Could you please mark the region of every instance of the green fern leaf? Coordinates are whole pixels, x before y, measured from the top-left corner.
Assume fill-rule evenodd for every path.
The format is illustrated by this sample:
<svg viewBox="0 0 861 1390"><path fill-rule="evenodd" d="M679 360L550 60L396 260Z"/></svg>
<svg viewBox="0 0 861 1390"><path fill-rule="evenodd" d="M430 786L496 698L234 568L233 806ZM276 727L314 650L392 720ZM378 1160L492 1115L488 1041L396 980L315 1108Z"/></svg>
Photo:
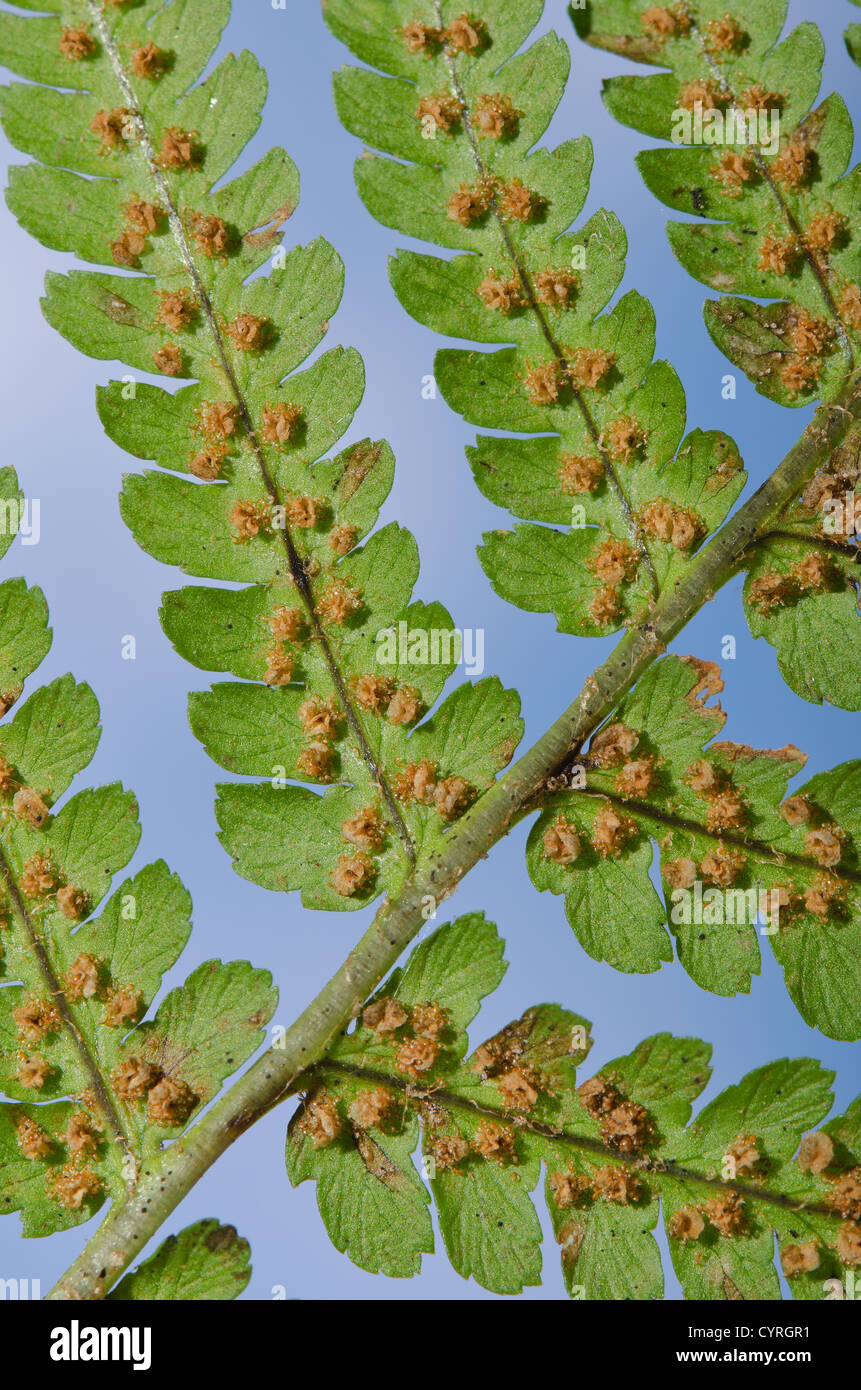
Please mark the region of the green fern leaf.
<svg viewBox="0 0 861 1390"><path fill-rule="evenodd" d="M758 5L750 15L732 14L722 5L645 6L637 0L615 0L598 8L571 9L576 29L589 43L671 71L647 77L619 76L605 83L606 105L619 120L674 146L643 151L637 161L649 189L672 208L707 220L669 224L669 239L678 258L690 273L727 297L706 304L706 324L716 343L765 395L787 406L835 396L855 363L861 326L861 266L851 224L858 198L858 168L847 174L854 133L842 99L832 95L811 113L819 85L824 46L815 25L803 23L777 44L786 15L784 0ZM855 432L788 511L778 533L759 542L749 558L744 607L752 632L776 646L780 672L793 690L808 701L861 709L861 627L857 615L856 524L857 443ZM754 112L757 142L736 139L726 123L737 112Z"/></svg>
<svg viewBox="0 0 861 1390"><path fill-rule="evenodd" d="M687 1297L703 1299L779 1299L774 1234L794 1298L823 1299L831 1279L844 1278L859 1248L859 1104L810 1135L832 1107L831 1074L810 1060L778 1061L754 1071L691 1118L692 1107L710 1078L710 1047L695 1039L658 1034L581 1083L577 1070L593 1044L587 1020L553 1003L530 1009L469 1055L465 1029L505 968L495 927L474 915L442 927L418 947L403 971L396 971L314 1073L287 1135L287 1168L292 1183L316 1179L320 1210L335 1245L363 1268L404 1277L413 1274L432 1245L427 1191L410 1159L422 1134L422 1176L429 1181L449 1259L460 1274L501 1295L540 1282L541 1231L533 1200L541 1175L568 1291L577 1300L660 1299L664 1278L654 1233L663 1214L675 1269Z"/></svg>
<svg viewBox="0 0 861 1390"><path fill-rule="evenodd" d="M354 909L396 886L510 760L522 733L516 697L491 680L457 692L424 723L460 658L459 638L445 609L410 602L419 567L414 539L396 524L373 531L391 486L394 462L388 445L363 440L324 458L349 427L365 388L363 364L355 350L334 348L296 372L325 336L343 290L343 265L326 241L281 251L281 229L298 199L298 176L280 149L212 193L255 131L265 93L264 78L251 55L229 56L189 91L211 55L230 7L148 1L127 9L63 0L56 15L39 21L2 16L0 58L26 77L64 89L19 84L8 89L0 109L10 140L40 162L12 171L8 202L25 227L45 243L138 275L78 271L48 277L44 309L49 322L85 353L186 382L173 392L128 376L99 391L100 418L116 443L161 469L126 479L122 515L142 548L189 574L243 586L231 589L186 588L166 596L162 623L178 650L197 666L241 677L191 699L190 722L214 759L230 772L267 781L224 785L218 807L221 837L241 874L274 889L301 891L307 906ZM469 740L456 733L455 719L470 721ZM59 226L50 213L60 199L66 211ZM269 261L269 274L248 279Z"/></svg>
<svg viewBox="0 0 861 1390"><path fill-rule="evenodd" d="M482 437L469 455L477 483L486 496L528 524L487 534L479 555L497 593L524 609L555 613L560 631L597 636L644 616L657 592L683 574L688 556L721 524L745 481L733 442L718 432L684 434L685 402L680 382L668 363L654 362L655 326L651 304L633 291L602 314L623 277L625 234L613 214L597 212L578 233L567 234L588 193L592 149L585 137L552 150L534 150L564 90L569 64L567 49L555 34L544 35L523 53L512 56L542 13L542 3L520 6L515 18L501 4L487 3L465 17L459 4L330 1L323 11L330 28L357 56L391 76L347 67L335 77L336 105L346 127L382 153L357 160L356 184L369 211L389 227L463 253L449 260L402 250L390 263L392 286L408 313L438 332L487 344L510 344L492 352L445 349L436 356L435 379L448 403L474 425L541 437Z"/></svg>
<svg viewBox="0 0 861 1390"><path fill-rule="evenodd" d="M856 358L861 330L861 266L850 224L857 204L859 169L849 170L854 132L844 102L834 94L810 111L819 89L824 50L817 26L805 22L780 41L787 8L786 0L772 0L733 14L720 4L647 6L636 0L612 0L606 4L571 10L576 29L588 43L670 70L647 78L625 75L605 82L605 103L619 120L654 138L673 141L677 148L652 149L640 155L637 162L649 188L673 209L709 220L704 224L671 222L668 235L675 254L691 274L726 297L706 305L706 323L715 342L767 397L794 407L835 393ZM738 295L773 301L765 306ZM740 134L735 113L744 113Z"/></svg>
<svg viewBox="0 0 861 1390"><path fill-rule="evenodd" d="M166 1239L154 1254L123 1279L107 1297L107 1301L226 1301L234 1299L247 1287L251 1274L249 1245L231 1226L224 1226L213 1220L203 1220Z"/></svg>
<svg viewBox="0 0 861 1390"><path fill-rule="evenodd" d="M861 1014L858 1007L861 922L857 795L861 765L851 761L787 793L789 780L802 768L807 757L794 747L762 752L728 741L709 743L725 724L724 712L703 702L723 685L713 664L667 657L648 671L583 754L575 790L554 794L531 830L527 851L528 869L537 888L563 895L569 922L589 955L626 971L652 971L673 957L665 924L669 921L682 965L701 987L725 996L747 991L760 968L760 937L767 937L784 971L788 991L805 1020L833 1038L861 1038ZM659 846L665 901L656 892L650 877L655 842Z"/></svg>
<svg viewBox="0 0 861 1390"><path fill-rule="evenodd" d="M161 987L163 974L177 961L188 939L190 900L179 879L159 860L112 889L113 878L131 860L140 839L137 805L118 783L64 797L71 783L94 755L100 736L98 703L89 687L66 675L32 692L0 726L0 1061L0 1206L0 1213L21 1212L25 1236L44 1235L88 1221L108 1198L123 1201L133 1192L141 1165L156 1158L260 1044L275 1002L270 975L245 963L206 962L164 999L151 1022L144 1019ZM2 713L6 716L50 646L47 607L41 591L16 578L0 583L0 669L3 678ZM7 496L19 495L12 470L3 470Z"/></svg>

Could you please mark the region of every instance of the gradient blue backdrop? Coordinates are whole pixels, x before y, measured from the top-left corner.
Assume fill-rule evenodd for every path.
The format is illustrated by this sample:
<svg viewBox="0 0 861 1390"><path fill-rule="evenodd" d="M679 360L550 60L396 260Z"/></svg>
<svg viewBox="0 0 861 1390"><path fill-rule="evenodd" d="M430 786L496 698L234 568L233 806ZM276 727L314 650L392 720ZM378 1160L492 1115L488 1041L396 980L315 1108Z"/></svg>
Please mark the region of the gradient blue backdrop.
<svg viewBox="0 0 861 1390"><path fill-rule="evenodd" d="M42 249L0 205L4 442L27 495L42 499L41 544L14 548L3 569L43 586L51 607L56 643L31 686L69 670L92 684L101 702L105 733L94 763L77 785L121 779L139 795L144 833L134 868L163 854L192 891L196 926L172 984L213 954L270 967L282 994L275 1021L288 1024L344 957L362 925L358 916L304 912L296 899L268 893L236 877L214 834L213 784L220 776L186 726L186 692L209 683L175 654L157 622L160 594L183 579L140 552L120 519L116 498L130 461L104 436L93 406L95 386L125 369L82 358L46 325L37 308L45 270L71 267L74 258ZM481 531L507 523L505 515L478 495L462 452L475 433L442 402L421 399L421 381L432 369L438 339L405 316L387 284L386 256L409 240L375 225L355 194L351 169L360 147L338 124L331 99L330 72L348 59L311 0L287 0L286 10L273 10L270 0L238 0L222 51L250 48L269 68L270 96L260 131L242 157L243 168L276 142L287 147L303 174L302 202L287 228L287 245L326 235L347 262L346 293L325 345L354 344L364 355L369 386L350 438L386 436L394 446L399 468L384 520L397 518L416 533L424 563L417 596L444 601L460 625L487 630L486 669L521 692L529 742L568 704L610 644L556 635L552 617L523 614L494 596L474 554ZM844 1106L859 1088L858 1049L826 1040L803 1025L769 953L750 996L725 1001L700 991L675 963L650 976L624 976L587 958L572 935L558 899L537 896L525 873L523 825L470 875L454 903L458 912L481 908L497 921L508 943L509 975L481 1016L483 1037L539 999L559 1000L594 1019L596 1066L663 1028L703 1036L715 1045L715 1073L707 1096L776 1055L815 1056L838 1072L837 1099ZM632 161L644 138L614 123L600 102L601 79L632 66L577 43L562 0L548 0L542 31L554 26L573 47L573 77L546 139L549 145L586 131L595 144L596 166L584 219L602 205L616 210L629 232L630 250L623 291L635 286L652 298L658 315L658 350L682 373L692 425L723 428L736 436L755 487L774 468L807 419L761 399L740 374L736 401L723 401L719 384L728 364L711 344L700 317L704 292L675 262L665 238L666 211L644 188ZM331 1247L317 1212L313 1186L291 1191L282 1167L286 1106L245 1135L181 1204L170 1229L210 1215L235 1224L253 1245L254 1273L246 1298L269 1299L280 1285L289 1297L337 1299L490 1298L452 1272L443 1254L428 1258L417 1281L387 1280L360 1272ZM781 683L772 649L748 634L735 581L685 630L676 649L719 660L722 636L735 634L738 659L724 664L729 737L765 746L794 743L810 752L809 772L835 765L857 752L857 721L849 714L805 704ZM0 1228L0 1276L40 1278L45 1290L76 1255L91 1226L40 1243L21 1240L13 1217ZM858 13L840 0L793 0L790 22L813 19L824 28L829 52L822 94L837 88L859 114L859 74L843 49L842 30ZM525 1297L562 1298L557 1250L547 1239L544 1286ZM126 634L136 636L137 660L120 659ZM668 1296L680 1296L671 1275Z"/></svg>

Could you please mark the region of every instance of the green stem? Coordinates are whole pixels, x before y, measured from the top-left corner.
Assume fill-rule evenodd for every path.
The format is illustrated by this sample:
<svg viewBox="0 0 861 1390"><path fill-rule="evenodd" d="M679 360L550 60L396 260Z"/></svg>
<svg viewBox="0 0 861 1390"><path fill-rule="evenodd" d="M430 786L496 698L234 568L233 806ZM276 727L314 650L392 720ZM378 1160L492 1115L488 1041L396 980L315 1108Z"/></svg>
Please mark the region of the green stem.
<svg viewBox="0 0 861 1390"><path fill-rule="evenodd" d="M321 1060L339 1032L347 1026L436 908L455 892L465 874L540 800L546 786L691 618L736 571L739 560L761 534L775 525L785 508L861 419L861 374L850 375L836 400L822 407L774 473L703 550L693 558L683 575L658 600L647 620L628 630L609 657L588 680L581 693L538 741L446 835L441 848L419 862L398 899L385 902L348 958L291 1027L163 1157L143 1170L134 1196L111 1210L105 1221L48 1297L52 1299L101 1299L208 1168L243 1132L297 1088L302 1073Z"/></svg>

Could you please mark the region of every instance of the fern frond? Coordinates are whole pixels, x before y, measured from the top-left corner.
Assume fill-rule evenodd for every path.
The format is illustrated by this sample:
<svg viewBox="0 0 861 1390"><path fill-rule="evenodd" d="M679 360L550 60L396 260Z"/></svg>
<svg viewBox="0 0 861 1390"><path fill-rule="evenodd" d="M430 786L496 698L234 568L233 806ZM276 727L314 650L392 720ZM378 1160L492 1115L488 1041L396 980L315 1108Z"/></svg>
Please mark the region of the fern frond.
<svg viewBox="0 0 861 1390"><path fill-rule="evenodd" d="M24 683L50 649L47 607L41 591L13 578L0 584L0 662L3 714L16 709L0 726L0 1090L8 1103L0 1104L0 1213L21 1212L25 1236L42 1236L86 1222L109 1198L121 1202L134 1192L141 1167L155 1160L259 1045L276 999L269 974L242 962L208 961L162 1000L153 1019L146 1019L167 970L178 960L190 933L188 893L162 860L145 867L111 891L113 878L131 859L141 838L136 800L117 783L64 798L72 780L93 758L100 736L98 703L91 689L68 674L38 689L17 708ZM2 496L19 495L13 473L7 468L0 475ZM15 532L2 532L0 549L6 549Z"/></svg>
<svg viewBox="0 0 861 1390"><path fill-rule="evenodd" d="M192 728L221 767L268 783L223 785L218 804L221 837L240 874L272 889L300 891L307 907L354 909L399 886L415 862L509 762L522 733L517 698L493 679L460 689L419 729L459 660L459 636L442 606L410 602L420 565L413 536L393 523L369 536L391 485L394 460L387 445L363 440L320 462L349 426L362 397L364 377L360 354L337 346L288 379L324 337L341 295L345 267L325 240L272 255L298 196L298 176L286 153L276 150L223 188L210 192L257 129L265 79L249 53L229 57L189 93L218 39L230 5L185 3L103 7L66 0L55 19L16 19L0 32L0 58L30 76L57 83L68 68L87 91L79 97L31 86L10 89L3 108L8 136L43 163L14 170L9 202L26 228L45 242L101 264L112 259L140 275L50 274L44 306L48 320L85 353L196 381L173 392L141 382L116 382L98 393L103 425L117 444L167 470L127 479L121 512L142 548L189 573L249 588L185 588L166 596L162 617L170 641L197 666L242 678L191 698ZM84 54L76 62L64 47L69 24L88 16ZM59 198L68 211L60 225L48 214ZM271 258L270 274L248 278Z"/></svg>
<svg viewBox="0 0 861 1390"><path fill-rule="evenodd" d="M699 1299L776 1299L782 1296L774 1263L774 1235L793 1297L821 1300L861 1251L861 1105L819 1127L832 1106L831 1074L809 1059L777 1061L756 1070L705 1106L690 1124L692 1105L709 1081L710 1047L696 1039L659 1034L582 1081L577 1071L593 1044L588 1020L553 1003L532 1008L468 1055L467 1027L506 969L494 925L473 914L437 930L387 982L356 1025L315 1069L287 1139L287 1168L292 1182L316 1179L319 1207L333 1243L363 1269L405 1277L417 1272L422 1254L433 1249L428 1192L410 1161L419 1141L448 1256L457 1271L496 1293L515 1293L540 1281L541 1231L532 1196L545 1167L545 1197L559 1245L566 1288L577 1299L604 1300L661 1298L664 1280L654 1232L663 1214L675 1270L688 1297Z"/></svg>
<svg viewBox="0 0 861 1390"><path fill-rule="evenodd" d="M223 785L217 809L222 839L241 874L272 889L301 891L306 906L353 909L399 887L412 866L508 764L522 733L517 696L492 679L459 690L422 724L460 658L459 636L441 605L410 602L419 561L413 536L393 523L370 534L392 483L393 458L388 445L363 440L320 462L346 431L363 395L364 369L356 351L334 348L294 373L324 337L341 295L344 267L323 239L288 252L276 249L298 196L298 176L286 153L275 149L244 174L212 193L257 127L266 79L250 54L229 57L189 92L217 43L230 4L151 0L127 8L64 0L55 18L5 20L0 30L0 60L41 82L84 87L79 94L21 85L7 91L1 111L10 139L41 162L13 171L9 202L24 225L45 243L142 273L50 275L44 307L48 320L86 354L127 362L135 370L194 380L174 392L126 379L99 391L99 413L111 438L137 456L156 460L164 470L126 479L122 513L143 549L190 574L248 586L242 589L189 587L167 595L161 620L176 648L196 666L241 678L191 698L191 725L221 767L268 782ZM69 53L69 25L84 18L79 53ZM51 212L60 199L65 211L59 225ZM270 260L270 274L248 279Z"/></svg>
<svg viewBox="0 0 861 1390"><path fill-rule="evenodd" d="M861 1038L861 867L859 863L861 763L852 760L789 791L789 782L803 767L807 756L795 747L760 751L732 741L711 742L726 722L722 709L704 702L723 688L716 665L668 656L651 668L593 739L569 779L575 788L551 796L530 834L526 859L535 886L564 896L568 920L588 954L624 971L649 972L673 957L666 922L676 941L680 963L701 987L724 996L747 991L760 968L759 937L767 937L784 972L788 992L807 1023L838 1039ZM660 899L650 879L654 843L659 846L665 900Z"/></svg>
<svg viewBox="0 0 861 1390"><path fill-rule="evenodd" d="M605 82L605 103L620 121L677 146L643 151L637 162L648 187L668 206L708 221L668 224L669 240L677 257L691 274L726 297L705 303L706 325L715 342L766 397L789 406L834 396L857 363L861 328L861 266L855 222L861 165L847 173L852 147L852 124L841 97L833 95L811 112L819 87L824 47L817 26L804 22L778 43L786 15L784 0L733 14L722 3L645 5L638 0L615 0L599 7L571 8L576 29L588 43L671 71L648 77L619 76ZM861 625L858 618L857 521L858 435L854 429L840 450L787 510L780 534L763 539L749 558L744 607L753 634L776 647L781 675L802 698L854 710L861 708ZM735 139L736 120L746 112L757 128L748 123ZM734 290L769 303L727 297Z"/></svg>
<svg viewBox="0 0 861 1390"><path fill-rule="evenodd" d="M335 78L336 106L346 127L383 154L357 160L356 183L368 210L387 226L463 253L449 260L402 250L391 262L391 282L406 311L435 331L485 344L510 344L492 353L445 349L436 356L436 381L449 404L472 423L533 438L481 437L468 456L484 495L530 524L487 534L479 557L498 594L527 610L554 613L561 631L598 636L644 616L657 593L680 578L688 558L723 520L746 479L735 445L721 432L684 432L685 400L679 378L667 362L655 362L655 319L650 303L633 291L603 314L624 274L626 239L617 218L601 210L575 234L567 231L587 200L592 154L585 136L551 151L534 150L563 93L569 65L567 48L552 32L513 57L542 13L543 0L513 7L490 0L466 14L455 0L330 0L323 9L327 24L359 58L390 75L346 67Z"/></svg>
<svg viewBox="0 0 861 1390"><path fill-rule="evenodd" d="M824 50L818 27L805 21L780 41L787 10L786 0L777 0L733 12L717 1L649 7L636 0L613 0L571 12L579 34L592 44L671 71L644 78L626 75L608 80L603 91L608 108L621 121L657 139L673 140L679 148L648 150L637 161L648 187L671 208L709 220L706 224L669 223L670 243L686 270L725 297L706 304L706 322L714 341L766 396L786 405L801 405L832 396L856 362L861 341L861 262L853 222L858 200L859 168L849 169L854 131L843 100L834 93L811 111L819 89ZM754 114L755 138L734 138L736 112ZM711 132L707 139L684 121L698 103ZM736 296L740 294L776 302L763 305Z"/></svg>

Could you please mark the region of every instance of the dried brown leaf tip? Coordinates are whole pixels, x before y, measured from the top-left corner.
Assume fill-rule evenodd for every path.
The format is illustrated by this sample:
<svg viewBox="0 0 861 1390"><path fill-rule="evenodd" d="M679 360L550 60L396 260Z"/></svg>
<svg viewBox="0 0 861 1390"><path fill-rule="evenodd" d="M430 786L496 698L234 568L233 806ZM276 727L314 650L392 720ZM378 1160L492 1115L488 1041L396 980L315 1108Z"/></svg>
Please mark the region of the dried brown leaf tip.
<svg viewBox="0 0 861 1390"><path fill-rule="evenodd" d="M62 55L71 61L81 61L91 56L97 51L98 44L85 24L75 27L63 26L59 41L59 49Z"/></svg>
<svg viewBox="0 0 861 1390"><path fill-rule="evenodd" d="M187 290L181 289L172 291L165 290L159 291L159 303L156 316L157 322L165 326L170 332L177 333L192 323L198 312L196 302Z"/></svg>
<svg viewBox="0 0 861 1390"><path fill-rule="evenodd" d="M364 892L376 877L377 867L373 859L361 849L355 856L340 855L331 879L331 885L340 896L351 897Z"/></svg>
<svg viewBox="0 0 861 1390"><path fill-rule="evenodd" d="M464 108L459 98L449 91L444 91L434 94L428 94L420 99L415 112L416 118L421 122L424 130L430 122L434 130L448 135L461 120Z"/></svg>
<svg viewBox="0 0 861 1390"><path fill-rule="evenodd" d="M165 170L191 168L200 161L200 153L195 143L195 136L177 127L171 127L163 132L157 161L160 167Z"/></svg>
<svg viewBox="0 0 861 1390"><path fill-rule="evenodd" d="M170 64L171 54L159 48L151 41L133 51L131 58L131 63L133 74L140 79L158 79L167 69Z"/></svg>
<svg viewBox="0 0 861 1390"><path fill-rule="evenodd" d="M498 94L481 94L477 97L472 118L473 125L480 136L498 140L504 138L513 136L517 131L519 121L523 113L516 108L508 95Z"/></svg>
<svg viewBox="0 0 861 1390"><path fill-rule="evenodd" d="M543 856L563 866L571 865L581 854L581 840L575 825L567 820L564 814L560 812L553 823L545 831L543 837Z"/></svg>
<svg viewBox="0 0 861 1390"><path fill-rule="evenodd" d="M123 148L130 128L129 124L132 114L128 108L115 108L111 110L101 109L93 119L90 126L91 131L98 136L105 150L113 150Z"/></svg>

